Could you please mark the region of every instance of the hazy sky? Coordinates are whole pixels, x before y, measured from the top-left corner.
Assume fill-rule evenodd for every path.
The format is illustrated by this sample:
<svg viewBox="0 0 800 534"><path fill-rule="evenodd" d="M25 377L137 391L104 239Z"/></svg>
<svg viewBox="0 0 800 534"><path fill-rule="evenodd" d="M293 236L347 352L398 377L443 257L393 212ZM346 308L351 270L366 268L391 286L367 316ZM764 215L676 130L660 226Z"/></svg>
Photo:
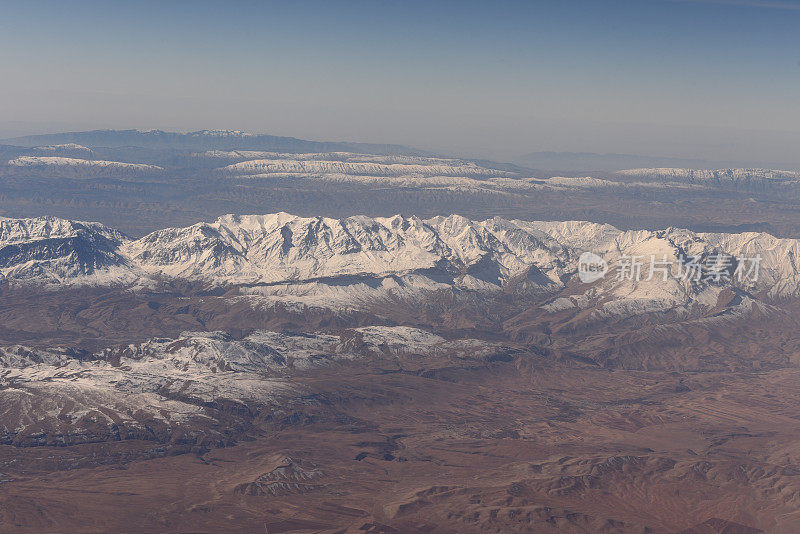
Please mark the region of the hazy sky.
<svg viewBox="0 0 800 534"><path fill-rule="evenodd" d="M174 130L225 128L317 139L400 143L442 151L503 159L534 151L586 151L800 164L800 0L689 0L474 2L315 2L175 1L141 2L0 0L0 135L94 128L156 128Z"/></svg>

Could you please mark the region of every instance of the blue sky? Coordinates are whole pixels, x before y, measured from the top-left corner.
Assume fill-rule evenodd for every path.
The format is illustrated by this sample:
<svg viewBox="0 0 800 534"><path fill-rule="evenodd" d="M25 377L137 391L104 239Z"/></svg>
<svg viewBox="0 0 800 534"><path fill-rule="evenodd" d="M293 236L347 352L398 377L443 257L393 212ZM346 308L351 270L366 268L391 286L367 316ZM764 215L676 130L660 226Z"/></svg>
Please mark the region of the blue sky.
<svg viewBox="0 0 800 534"><path fill-rule="evenodd" d="M317 139L339 139L403 143L447 152L505 159L538 150L612 152L800 165L800 22L800 1L698 0L471 2L208 2L3 1L0 19L0 135L46 130L129 127L175 129L228 128Z"/></svg>

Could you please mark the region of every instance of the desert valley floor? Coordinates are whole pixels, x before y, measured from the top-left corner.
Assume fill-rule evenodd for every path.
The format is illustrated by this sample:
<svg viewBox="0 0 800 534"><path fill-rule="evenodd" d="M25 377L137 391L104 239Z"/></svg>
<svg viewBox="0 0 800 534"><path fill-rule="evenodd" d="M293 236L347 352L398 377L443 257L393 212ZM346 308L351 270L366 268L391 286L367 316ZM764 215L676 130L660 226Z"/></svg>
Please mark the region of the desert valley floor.
<svg viewBox="0 0 800 534"><path fill-rule="evenodd" d="M521 351L508 360L467 367L400 356L367 366L347 364L304 374L296 379L317 393L286 408L280 417L268 416L252 425L231 447L182 449L181 444L134 440L82 444L69 447L0 447L2 482L0 530L26 532L499 532L759 532L794 532L799 524L800 456L796 410L800 370L679 372L614 371L554 361Z"/></svg>

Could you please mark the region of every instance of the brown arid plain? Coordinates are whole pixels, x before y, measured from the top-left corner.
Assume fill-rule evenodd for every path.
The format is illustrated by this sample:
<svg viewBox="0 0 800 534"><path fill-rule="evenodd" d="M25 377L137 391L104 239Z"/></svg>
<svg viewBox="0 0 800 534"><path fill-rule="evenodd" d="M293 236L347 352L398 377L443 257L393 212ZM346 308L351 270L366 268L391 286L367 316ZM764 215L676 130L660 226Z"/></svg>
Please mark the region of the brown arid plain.
<svg viewBox="0 0 800 534"><path fill-rule="evenodd" d="M300 393L285 396L278 406L207 406L208 428L199 423L193 434L155 433L142 440L101 424L70 444L58 443L55 429L40 429L49 439L31 446L21 441L0 445L0 531L9 532L518 532L791 533L800 528L800 459L798 415L798 339L792 309L766 317L756 307L749 315L725 319L724 306L689 320L629 321L593 326L575 311L545 316L526 307L505 306L506 317L489 316L481 305L452 308L451 303L431 301L415 320L449 339L468 334L497 343L497 349L476 359L457 351L427 355L401 350L294 372L290 379ZM114 307L115 312L80 324L83 304L69 313L62 301L28 328L28 344L53 344L56 329L92 345L94 336L115 339L119 345L145 336L173 334L167 321L140 322L142 330L119 335L118 326L142 312L136 302ZM351 316L352 325L331 324L323 318L273 310L258 313L221 306L216 297L188 298L186 317L202 318L206 325L286 328L333 332L368 321L369 314ZM394 307L397 324L411 321L411 310ZM227 428L227 440L207 439L214 428ZM114 297L104 294L91 309L102 310ZM151 307L168 314L170 303ZM10 322L5 329L24 330Z"/></svg>

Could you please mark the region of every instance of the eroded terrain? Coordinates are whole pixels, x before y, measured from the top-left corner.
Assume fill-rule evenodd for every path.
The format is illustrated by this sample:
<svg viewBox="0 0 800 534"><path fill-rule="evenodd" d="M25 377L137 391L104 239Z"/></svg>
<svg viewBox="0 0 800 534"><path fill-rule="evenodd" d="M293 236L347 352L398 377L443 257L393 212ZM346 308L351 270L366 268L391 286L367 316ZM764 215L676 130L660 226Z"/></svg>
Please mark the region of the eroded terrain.
<svg viewBox="0 0 800 534"><path fill-rule="evenodd" d="M511 360L466 366L405 355L367 364L360 362L316 369L296 376L293 382L315 393L290 400L275 412L255 414L236 441L223 448L189 447L174 436L162 440L115 440L64 447L0 447L3 492L0 502L3 529L36 532L164 532L266 531L271 532L548 532L717 532L697 525L748 525L724 532L794 532L800 520L797 510L800 470L797 446L797 368L755 372L675 371L621 371L557 362L522 351Z"/></svg>
<svg viewBox="0 0 800 534"><path fill-rule="evenodd" d="M229 132L99 131L17 140L21 145L0 146L0 214L34 219L0 219L0 532L517 532L790 533L800 531L800 430L799 242L797 172L756 169L644 169L567 176L496 163L445 158L402 147L313 142ZM698 260L697 278L627 279L615 271L633 256L681 262L689 256ZM590 251L609 263L607 277L581 281L581 257ZM761 260L758 278L740 275L756 256Z"/></svg>

